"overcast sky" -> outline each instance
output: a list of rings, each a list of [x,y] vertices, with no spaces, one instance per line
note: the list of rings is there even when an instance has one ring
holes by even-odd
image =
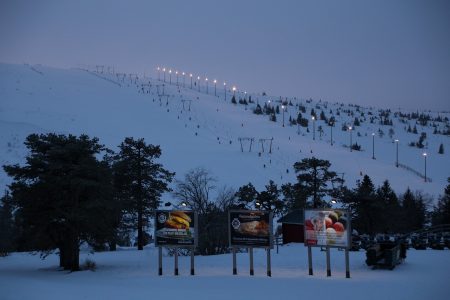
[[[154,69],[159,65],[234,84],[240,89],[253,92],[265,91],[272,95],[293,96],[393,108],[445,110],[450,111],[450,1],[427,0],[345,1],[341,0],[245,1],[184,0],[126,1],[0,0],[0,62],[41,64],[60,67],[101,64],[115,66],[119,71],[155,75]]]

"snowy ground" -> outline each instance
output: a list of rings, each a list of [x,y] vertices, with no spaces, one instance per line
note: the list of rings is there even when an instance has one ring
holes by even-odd
[[[266,277],[266,258],[264,250],[255,250],[255,276],[249,276],[248,254],[244,253],[238,254],[238,276],[232,276],[232,255],[196,257],[196,276],[189,276],[189,257],[180,257],[180,277],[173,276],[173,257],[163,257],[164,276],[157,276],[157,250],[152,246],[142,251],[131,249],[123,249],[119,251],[92,254],[82,253],[81,262],[88,258],[96,262],[98,270],[71,273],[59,270],[57,255],[52,255],[42,261],[37,254],[15,253],[5,258],[0,258],[0,300],[27,299],[154,299],[161,296],[171,299],[303,299],[327,297],[350,299],[448,299],[450,271],[450,251],[428,250],[424,251],[408,250],[406,261],[394,270],[373,270],[365,265],[365,252],[350,252],[351,279],[345,279],[344,252],[331,250],[332,270],[332,277],[326,277],[325,253],[315,248],[313,252],[314,276],[308,276],[307,253],[303,244],[281,246],[278,254],[272,250],[272,278]]]

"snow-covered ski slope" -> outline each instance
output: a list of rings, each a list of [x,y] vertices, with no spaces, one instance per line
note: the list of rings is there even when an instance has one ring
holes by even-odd
[[[160,161],[180,179],[192,168],[202,167],[210,171],[217,180],[217,186],[227,186],[237,188],[251,181],[259,190],[272,179],[279,184],[296,181],[292,166],[296,161],[313,156],[332,161],[331,169],[343,176],[348,186],[354,187],[357,180],[367,173],[378,186],[387,178],[398,193],[403,193],[407,187],[436,196],[442,193],[450,173],[450,144],[448,136],[433,133],[434,127],[417,125],[418,134],[408,133],[405,129],[410,123],[412,128],[416,120],[408,120],[404,123],[393,115],[399,108],[390,108],[393,126],[382,126],[377,118],[373,123],[368,122],[371,116],[378,116],[378,108],[368,108],[296,98],[287,98],[294,106],[286,106],[284,126],[280,98],[248,92],[254,102],[248,106],[230,103],[232,92],[227,85],[226,100],[223,84],[217,84],[217,96],[214,96],[214,85],[210,79],[207,95],[205,81],[200,82],[200,93],[197,84],[190,90],[190,81],[187,77],[185,88],[180,75],[178,87],[173,73],[171,85],[167,75],[163,96],[157,96],[163,93],[163,82],[153,78],[122,77],[115,74],[99,74],[87,69],[58,69],[41,66],[0,64],[0,165],[22,163],[27,152],[23,142],[26,136],[31,133],[54,132],[68,134],[85,134],[98,137],[102,143],[114,150],[125,137],[145,138],[146,142],[162,146],[162,156]],[[268,115],[257,115],[252,112],[257,102],[262,106],[270,101],[270,105],[280,105],[280,112],[277,116],[277,122],[271,122]],[[333,145],[331,145],[331,128],[319,119],[315,123],[315,140],[313,140],[313,124],[310,113],[312,107],[318,115],[323,110],[327,117],[335,116],[336,124],[333,130]],[[289,117],[296,118],[299,104],[307,107],[303,117],[310,119],[308,133],[304,127],[289,126]],[[352,130],[352,141],[362,146],[362,151],[349,151],[350,132],[341,130],[343,124],[351,125],[356,117],[366,120]],[[395,167],[397,146],[394,139],[398,139],[399,163],[423,174],[425,170],[423,152],[427,152],[427,175],[433,182],[426,182],[413,171]],[[407,146],[412,141],[418,141],[421,132],[426,132],[425,149]],[[4,189],[10,180],[1,169],[0,174],[0,189]],[[273,139],[272,153],[268,153],[269,141],[264,140],[264,153],[260,139]],[[450,113],[426,112],[433,116],[450,117]],[[445,122],[436,122],[438,129],[445,130]],[[444,154],[437,154],[440,143],[444,145]],[[244,98],[244,93],[238,91],[235,98]],[[375,144],[375,159],[372,159],[373,140]],[[392,127],[395,134],[390,138],[388,130]],[[244,138],[242,153],[239,138]],[[383,138],[377,134],[380,128],[384,133]],[[250,142],[246,138],[254,139],[250,150]],[[319,133],[319,126],[323,127],[323,134]],[[347,111],[355,112],[352,117]],[[340,115],[335,114],[340,107]],[[172,196],[164,195],[167,200]]]

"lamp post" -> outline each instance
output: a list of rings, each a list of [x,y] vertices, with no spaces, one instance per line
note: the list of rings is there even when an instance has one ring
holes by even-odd
[[[175,71],[176,77],[177,82],[176,80],[177,84],[176,82],[177,87],[179,84],[179,79],[178,81],[179,76],[178,75],[178,71]]]
[[[208,78],[205,78],[206,85],[206,89],[207,95],[209,92],[209,87],[208,82]]]
[[[224,98],[226,102],[226,82],[223,83],[224,87],[224,95],[225,97]]]
[[[233,96],[235,96],[236,88],[234,85],[232,89],[233,91]]]
[[[183,88],[185,88],[185,77],[186,73],[184,72],[182,72],[183,78]]]
[[[282,127],[285,127],[285,120],[284,122],[285,118],[284,120],[285,108],[285,106],[284,105],[280,106],[282,107],[283,113],[283,120]]]
[[[399,165],[398,156],[398,148],[399,140],[397,139],[395,139],[396,147],[396,165],[397,169]]]
[[[164,82],[166,82],[166,70],[167,69],[163,68],[163,74]]]
[[[161,69],[158,65],[157,69],[158,73],[158,81],[160,81],[160,71]]]
[[[169,73],[169,84],[171,84],[171,77],[172,71],[170,68]]]
[[[312,118],[313,124],[313,140],[315,140],[315,117],[314,116],[310,117]]]
[[[423,153],[424,161],[424,181],[427,182],[427,153],[425,152]]]
[[[193,81],[193,75],[194,74],[190,73],[190,78],[191,84],[190,88],[192,89]]]
[[[375,133],[372,133],[372,159],[375,159],[374,150],[374,143]]]
[[[217,96],[216,93],[216,87],[217,81],[215,78],[213,82],[214,82],[214,93],[215,91],[214,95]]]
[[[347,129],[349,129],[350,135],[350,152],[352,152],[352,127],[351,126]]]
[[[198,90],[200,93],[200,76],[197,77]]]

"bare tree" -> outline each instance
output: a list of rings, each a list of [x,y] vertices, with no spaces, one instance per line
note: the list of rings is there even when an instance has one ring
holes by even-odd
[[[189,171],[185,176],[184,181],[176,180],[176,187],[173,193],[175,197],[181,201],[186,203],[187,207],[188,207],[196,211],[200,214],[204,214],[207,213],[208,209],[212,204],[210,197],[211,192],[217,187],[214,184],[217,180],[209,174],[207,170],[203,168],[196,168]]]

